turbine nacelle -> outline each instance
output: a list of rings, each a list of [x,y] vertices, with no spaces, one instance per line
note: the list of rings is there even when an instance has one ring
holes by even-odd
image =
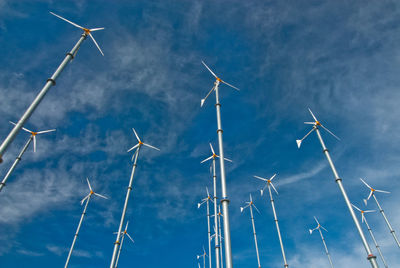
[[[271,186],[276,193],[279,194],[272,182],[272,181],[276,176],[278,174],[274,174],[271,178],[267,179],[269,178],[264,178],[259,176],[253,175],[255,176],[252,176],[256,178],[264,181],[267,182],[263,189],[260,190],[261,195],[262,197],[264,190],[267,188],[265,187]]]
[[[104,199],[108,199],[108,197],[101,195],[93,191],[93,190],[90,183],[88,178],[86,178],[89,190],[89,194],[86,196],[81,200],[81,204],[82,206],[85,200],[86,200],[93,195],[95,195]]]
[[[211,143],[209,143],[212,154],[211,156],[201,161],[200,163],[203,163],[212,159],[220,158],[218,157],[220,156],[216,154]],[[233,162],[233,161],[229,159],[224,157],[224,160],[231,162]]]
[[[373,188],[369,185],[361,178],[360,179],[363,183],[366,186],[370,189],[370,193],[367,199],[363,199],[363,200],[365,204],[366,206],[367,204],[367,202],[370,198],[375,192],[379,192],[383,193],[390,194],[390,192],[376,189]]]
[[[36,136],[38,135],[47,133],[56,131],[56,129],[53,129],[41,131],[35,132],[23,127],[22,128],[23,130],[31,134],[33,140],[34,148],[33,148],[35,153],[36,151]],[[17,124],[11,121],[9,121],[11,124],[15,125]]]
[[[138,149],[143,145],[150,148],[160,151],[160,149],[149,144],[142,142],[134,128],[132,128],[133,131],[138,141],[138,143],[134,146],[128,150],[126,151],[129,152],[137,148],[136,152],[132,155],[132,162],[134,158],[134,157],[136,154]]]

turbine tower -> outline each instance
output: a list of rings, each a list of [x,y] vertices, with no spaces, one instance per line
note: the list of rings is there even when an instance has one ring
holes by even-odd
[[[323,226],[322,227],[315,216],[314,217],[314,218],[317,224],[317,227],[313,229],[309,229],[310,235],[311,235],[314,230],[318,230],[320,234],[323,244],[325,248],[325,251],[328,257],[330,264],[331,268],[333,268],[334,267],[332,262],[331,257],[326,244],[322,233],[321,228],[327,232],[328,232]]]
[[[159,151],[160,149],[157,148],[151,145],[142,142],[135,130],[133,127],[132,129],[138,141],[138,143],[127,151],[128,152],[132,151],[132,150],[136,149],[136,150],[132,157],[133,165],[128,187],[127,190],[125,201],[121,217],[119,227],[117,234],[116,241],[114,244],[114,247],[110,268],[114,268],[116,264],[115,264],[118,251],[120,244],[119,240],[121,236],[123,226],[126,212],[130,194],[132,187],[133,179],[135,171],[137,164],[138,154],[139,156],[139,151],[142,145]]]
[[[220,166],[222,198],[221,200],[223,213],[223,217],[225,244],[225,254],[226,268],[232,268],[233,264],[232,263],[231,238],[230,233],[229,212],[228,209],[229,201],[227,193],[226,185],[226,181],[224,161],[223,140],[222,132],[221,115],[220,108],[221,110],[221,105],[219,101],[219,86],[221,82],[239,91],[239,89],[229,84],[216,76],[214,72],[202,61],[203,64],[210,72],[216,79],[212,88],[208,93],[205,98],[201,100],[201,106],[203,106],[204,102],[213,91],[215,91],[216,101],[217,127],[218,138],[219,146]]]
[[[371,228],[370,227],[366,219],[364,214],[366,213],[375,212],[375,210],[365,210],[367,211],[362,210],[356,206],[352,204],[353,207],[361,213],[362,222],[366,222],[365,223],[373,241],[381,258],[383,262],[385,267],[388,268],[388,266],[386,262],[380,249],[380,247],[377,242]]]
[[[286,257],[284,248],[280,231],[279,225],[275,208],[274,201],[272,194],[271,188],[278,194],[277,190],[276,189],[272,183],[272,180],[275,178],[276,174],[274,174],[271,178],[267,179],[268,178],[264,178],[257,176],[253,176],[256,178],[264,181],[267,182],[263,189],[260,190],[262,196],[264,191],[268,186],[269,196],[270,194],[270,200],[273,212],[277,231],[280,244],[281,250],[285,268],[289,267]]]
[[[212,154],[211,156],[200,162],[203,163],[207,161],[212,160],[212,164],[213,182],[213,188],[214,192],[213,196],[214,210],[214,226],[218,226],[218,222],[217,215],[218,214],[217,209],[217,187],[216,166],[216,161],[215,161],[219,156],[215,154],[215,152],[211,143],[209,143]],[[220,246],[219,239],[218,228],[214,228],[215,233],[214,234],[216,238],[214,239],[215,244],[216,268],[220,268]],[[232,162],[232,160],[225,158],[224,159],[231,162]]]
[[[30,138],[28,140],[19,154],[12,165],[8,171],[0,184],[0,192],[6,184],[7,181],[10,176],[16,167],[17,165],[21,160],[23,155],[29,146],[33,139],[34,148],[33,148],[35,153],[36,151],[36,136],[42,134],[55,131],[55,129],[48,130],[36,132],[31,131],[23,127],[22,128],[23,130],[31,134]],[[15,123],[11,122],[9,123],[11,123],[15,125]]]
[[[250,201],[245,203],[248,204],[244,207],[242,207],[240,208],[241,212],[248,207],[249,207],[250,211],[251,220],[253,229],[254,240],[255,244],[257,259],[258,264],[258,268],[261,268],[260,260],[259,256],[258,245],[257,241],[255,225],[254,220],[253,212],[252,207],[253,207],[258,211],[256,212],[260,213],[259,211],[254,204],[252,198],[251,193],[250,196]]]
[[[378,207],[380,212],[382,215],[397,245],[400,247],[400,244],[398,239],[394,231],[385,214],[376,197],[375,192],[379,192],[389,194],[391,193],[387,191],[379,190],[375,189],[368,185],[364,180],[360,178],[361,181],[370,189],[370,193],[367,199],[364,199],[365,205],[367,205],[367,200],[369,200],[372,195]]]
[[[203,268],[205,268],[205,257],[207,256],[206,252],[204,248],[204,245],[203,247],[203,254],[199,255],[197,255],[197,259],[202,258],[203,258]],[[199,266],[200,268],[200,265]]]
[[[333,173],[335,180],[338,185],[353,220],[356,226],[356,228],[360,236],[365,249],[367,254],[367,258],[370,262],[372,267],[375,268],[379,267],[376,260],[376,256],[374,256],[366,239],[362,229],[353,209],[351,203],[343,186],[342,181],[337,172],[328,150],[323,140],[319,130],[320,126],[333,136],[339,140],[339,138],[319,122],[310,109],[309,110],[315,122],[306,122],[304,123],[312,125],[312,129],[300,140],[296,140],[298,148],[300,148],[302,141],[314,131],[316,132],[324,153],[328,161]]]
[[[125,236],[126,235],[132,242],[133,244],[134,242],[134,241],[131,236],[127,233],[128,225],[129,225],[129,221],[127,221],[125,228],[126,229],[122,232],[121,237],[121,243],[119,248],[117,257],[116,261],[115,268],[119,267],[118,266],[119,259],[123,244]],[[117,234],[117,232],[116,232],[113,234]]]
[[[2,161],[2,157],[6,151],[8,147],[12,142],[16,136],[33,113],[44,97],[51,87],[56,84],[56,80],[66,66],[76,55],[80,47],[82,42],[89,36],[93,41],[103,56],[103,53],[95,40],[90,32],[101,30],[105,28],[95,28],[91,29],[85,28],[74,23],[54,13],[50,12],[53,15],[83,30],[83,32],[80,38],[70,52],[68,52],[66,56],[62,62],[51,77],[47,81],[45,85],[28,108],[14,127],[0,146],[0,164]]]
[[[207,197],[203,199],[201,203],[198,203],[198,208],[200,208],[202,204],[206,203],[207,209],[207,215],[208,233],[208,238],[209,256],[209,268],[213,267],[211,265],[212,260],[211,259],[211,239],[210,222],[210,214],[209,205],[209,201],[214,202],[213,200],[212,200],[207,187],[206,186]]]
[[[79,233],[84,216],[85,216],[88,204],[93,194],[99,197],[106,199],[108,199],[108,198],[104,196],[94,192],[91,186],[88,178],[86,178],[88,184],[89,190],[90,191],[88,195],[81,200],[81,204],[82,206],[86,199],[86,201],[83,212],[82,212],[80,220],[70,249],[68,255],[66,262],[64,267],[67,268],[69,263],[72,252]]]

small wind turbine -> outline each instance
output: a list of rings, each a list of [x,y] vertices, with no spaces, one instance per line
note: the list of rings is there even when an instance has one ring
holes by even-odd
[[[55,131],[55,129],[48,130],[42,131],[37,132],[31,131],[23,127],[22,128],[23,130],[31,134],[30,138],[28,140],[19,154],[12,165],[8,171],[0,184],[0,191],[2,190],[11,174],[13,172],[17,165],[21,160],[23,155],[32,141],[33,140],[34,147],[33,149],[35,153],[36,151],[36,136],[42,134]],[[15,123],[11,122],[10,123],[15,125]]]
[[[211,156],[200,162],[203,163],[212,159],[212,163],[213,181],[213,186],[214,194],[213,198],[214,202],[214,225],[218,227],[217,210],[217,185],[216,168],[216,164],[215,160],[219,157],[215,152],[211,143],[209,143],[212,154]],[[218,238],[214,240],[215,244],[215,248],[216,264],[216,268],[219,268],[220,263],[219,240]],[[215,228],[215,236],[218,237],[218,232],[218,228]],[[231,162],[232,162],[232,160],[225,158],[224,159]]]
[[[213,91],[215,91],[216,101],[217,125],[218,140],[219,144],[220,165],[222,197],[221,201],[222,205],[224,221],[223,220],[224,226],[225,248],[226,268],[232,268],[233,264],[232,263],[231,238],[230,234],[229,213],[228,209],[229,201],[227,193],[226,184],[226,179],[224,162],[223,139],[222,132],[221,115],[220,108],[221,110],[221,105],[219,101],[219,86],[221,82],[239,91],[239,89],[226,82],[221,79],[202,61],[203,64],[210,72],[216,79],[213,87],[208,93],[205,98],[201,100],[201,106],[203,106],[204,102]]]
[[[398,239],[394,231],[385,214],[376,197],[375,192],[390,194],[391,193],[387,191],[379,190],[375,189],[368,185],[364,180],[360,178],[361,181],[370,189],[370,193],[367,199],[364,199],[364,202],[366,206],[367,204],[367,200],[369,200],[372,195],[375,200],[380,212],[382,215],[395,241],[399,248],[400,246],[400,244]]]
[[[93,194],[94,195],[105,199],[109,199],[108,198],[104,196],[94,192],[91,186],[88,178],[86,178],[88,185],[90,191],[88,195],[81,200],[81,204],[82,206],[86,199],[86,201],[83,212],[82,212],[80,220],[70,249],[68,255],[66,262],[64,267],[67,268],[69,263],[72,252],[79,233],[84,216],[85,216],[88,204]]]
[[[203,258],[203,268],[205,268],[205,257],[207,256],[206,252],[204,248],[204,245],[203,248],[203,254],[199,255],[197,255],[197,259]]]
[[[119,267],[118,266],[118,263],[119,259],[123,244],[125,236],[126,235],[132,242],[133,244],[134,242],[134,241],[131,236],[127,233],[128,225],[129,225],[129,221],[127,221],[125,229],[122,233],[121,238],[121,245],[120,245],[116,261],[115,268]],[[118,232],[113,233],[115,234]]]
[[[160,149],[146,143],[142,142],[135,130],[133,127],[132,129],[138,141],[138,143],[127,151],[128,152],[132,151],[132,150],[136,149],[136,150],[132,157],[133,165],[129,183],[127,190],[125,201],[121,217],[118,231],[116,239],[116,242],[114,243],[114,247],[110,268],[114,268],[116,260],[118,249],[120,245],[119,239],[120,239],[124,222],[124,220],[126,212],[130,194],[132,187],[133,179],[135,171],[137,165],[137,161],[139,153],[139,151],[142,145],[160,151]]]
[[[332,170],[335,180],[338,185],[353,220],[356,226],[356,228],[361,238],[364,247],[367,253],[367,258],[370,262],[373,268],[377,268],[378,266],[376,259],[376,256],[374,256],[368,243],[358,220],[352,207],[349,199],[342,183],[342,179],[339,176],[337,172],[328,150],[323,140],[319,130],[319,126],[323,128],[329,133],[336,138],[339,139],[338,137],[320,123],[309,108],[309,111],[313,118],[315,122],[306,122],[304,123],[312,125],[312,129],[300,140],[296,140],[298,148],[300,148],[302,142],[311,132],[315,131],[321,144],[324,153]]]
[[[260,190],[262,196],[266,187],[268,187],[270,198],[270,200],[273,212],[277,231],[280,244],[282,255],[284,263],[284,267],[288,267],[290,265],[288,265],[285,253],[281,235],[279,225],[275,208],[274,201],[272,194],[271,188],[271,186],[278,195],[278,193],[276,189],[272,183],[272,180],[275,178],[276,174],[274,174],[271,178],[267,179],[268,178],[264,178],[257,176],[253,176],[256,178],[264,181],[267,182],[267,183],[262,190]]]
[[[198,204],[198,208],[200,208],[202,204],[206,203],[207,209],[207,215],[208,233],[208,237],[209,255],[209,266],[210,268],[212,267],[211,264],[211,239],[210,222],[210,217],[209,204],[210,200],[211,202],[215,202],[212,200],[207,187],[206,186],[207,197],[201,200],[203,202],[199,203]]]
[[[258,245],[257,241],[255,225],[254,220],[253,212],[252,207],[253,207],[258,211],[256,212],[260,213],[256,206],[254,205],[251,194],[250,195],[250,201],[245,203],[248,204],[244,207],[241,207],[240,209],[242,213],[245,208],[249,207],[250,211],[251,220],[253,229],[254,240],[255,244],[256,252],[257,256],[258,268],[261,268],[260,260],[259,256]]]
[[[14,127],[10,132],[7,137],[0,146],[0,164],[2,161],[2,157],[9,146],[15,138],[16,136],[33,113],[44,97],[51,87],[56,84],[56,80],[68,63],[75,57],[82,42],[88,37],[89,35],[103,56],[103,53],[95,40],[91,34],[94,31],[102,30],[105,28],[98,28],[88,29],[80,26],[54,13],[50,12],[53,15],[83,30],[83,32],[80,38],[73,48],[66,56],[62,62],[51,77],[47,81],[45,85],[28,108]]]
[[[370,227],[366,219],[364,214],[366,213],[375,212],[375,210],[365,210],[367,211],[362,210],[356,206],[352,204],[353,207],[361,213],[362,222],[366,222],[365,223],[373,241],[382,260],[386,268],[389,266],[387,264],[380,249],[380,247],[377,242],[371,228]]]
[[[330,264],[330,265],[332,268],[334,267],[332,262],[331,257],[326,244],[322,233],[321,228],[327,232],[328,232],[323,226],[322,227],[315,216],[314,217],[314,218],[317,224],[317,227],[313,229],[309,229],[310,235],[311,235],[314,230],[318,230],[320,234],[323,244],[325,248],[325,251],[328,257]]]

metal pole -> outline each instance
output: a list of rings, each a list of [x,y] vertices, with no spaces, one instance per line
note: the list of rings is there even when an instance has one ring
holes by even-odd
[[[134,175],[137,164],[138,154],[139,156],[139,151],[141,146],[139,144],[139,147],[137,148],[133,166],[132,169],[131,175],[128,188],[127,189],[126,197],[120,222],[119,228],[117,234],[116,242],[114,243],[114,247],[110,268],[114,268],[117,254],[118,250],[120,244],[119,239],[121,235],[121,230],[122,230],[127,207],[131,190],[132,190],[132,186],[133,180]]]
[[[23,158],[21,158],[24,153],[27,149],[29,145],[33,139],[33,135],[32,134],[21,151],[15,160],[13,164],[10,169],[9,169],[7,173],[0,184],[0,192],[6,184],[6,182],[13,171],[17,165],[21,160]]]
[[[211,254],[211,237],[210,222],[210,218],[209,201],[211,199],[207,198],[207,216],[208,232],[208,239],[209,255],[208,257],[209,261],[209,268],[211,268],[211,261],[212,263]]]
[[[224,235],[225,241],[224,239],[225,247],[225,256],[226,268],[232,268],[233,266],[232,260],[231,243],[230,229],[229,218],[229,213],[228,209],[229,201],[227,194],[226,183],[225,169],[224,162],[223,139],[222,134],[223,132],[221,122],[221,112],[220,114],[221,105],[219,101],[219,82],[218,79],[215,83],[216,106],[217,122],[217,128],[219,147],[219,155],[220,165],[222,197],[221,201],[223,213]]]
[[[123,244],[125,235],[125,232],[123,232],[121,240],[121,244],[120,244],[117,257],[115,265],[115,268],[119,267],[118,266],[118,263],[119,259]]]
[[[398,239],[395,233],[384,212],[384,211],[380,205],[374,193],[372,195],[374,198],[378,206],[379,210],[383,217],[390,231],[390,232],[395,240],[395,241],[399,248],[400,246],[400,244]]]
[[[91,193],[88,198],[83,211],[79,222],[78,227],[74,236],[74,238],[68,255],[64,268],[67,268],[69,263],[72,252],[76,241],[80,230],[81,225],[83,221],[84,215],[85,217],[87,207],[91,197]]]
[[[336,181],[344,198],[346,204],[360,236],[365,249],[367,253],[367,258],[370,262],[372,267],[374,268],[378,268],[379,267],[376,260],[376,256],[374,256],[369,246],[362,229],[355,214],[352,206],[345,190],[342,183],[342,179],[340,178],[332,161],[328,150],[326,147],[318,128],[318,127],[314,126],[318,137],[320,142],[323,149],[323,153],[324,153],[328,161],[334,175]]]
[[[214,229],[215,236],[214,240],[215,244],[215,256],[216,268],[220,268],[220,264],[219,247],[219,240],[218,225],[218,221],[217,216],[218,218],[217,205],[217,183],[216,170],[215,157],[213,157],[212,165],[213,171],[213,183],[214,197],[213,196],[214,203],[214,221],[215,231]]]
[[[7,149],[14,139],[27,120],[28,120],[42,100],[50,88],[56,84],[56,80],[66,66],[75,56],[82,42],[86,39],[87,35],[86,33],[83,33],[80,38],[71,51],[66,54],[66,56],[62,62],[58,67],[52,76],[47,81],[45,85],[28,108],[14,127],[3,142],[0,147],[0,164],[2,161],[2,157]]]
[[[254,219],[253,214],[252,208],[252,204],[250,204],[249,209],[250,207],[250,212],[252,224],[254,237],[256,252],[257,256],[258,268],[261,268],[259,255],[257,239],[256,234]]]
[[[289,265],[287,263],[286,257],[282,240],[280,230],[279,225],[275,208],[274,204],[274,200],[272,196],[271,188],[269,183],[267,183],[270,196],[270,200],[273,211],[274,217],[275,222],[278,235],[281,249],[282,254],[285,268],[289,267]]]
[[[365,214],[364,216],[364,220],[368,230],[374,243],[381,258],[383,262],[385,267],[388,268],[388,266],[384,258],[379,245],[378,244],[373,234],[372,230],[369,225],[365,217]]]
[[[328,257],[331,267],[334,268],[331,258],[331,257],[324,239],[320,226],[319,226],[318,230],[320,234],[323,244],[325,248],[326,253]]]
[[[218,209],[219,212],[218,217],[218,221],[219,237],[220,251],[221,267],[222,268],[224,267],[223,256],[222,251],[223,253],[222,235],[221,228],[220,209],[221,211],[220,206],[219,204]]]

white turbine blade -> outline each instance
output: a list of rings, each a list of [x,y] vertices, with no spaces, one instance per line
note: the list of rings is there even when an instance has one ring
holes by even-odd
[[[264,192],[268,185],[268,183],[266,183],[264,187],[262,187],[264,188],[260,190],[261,194],[261,196],[263,196],[263,192]]]
[[[251,203],[252,201],[252,195],[251,194],[249,195],[250,201]]]
[[[210,196],[209,192],[208,187],[206,187],[207,197],[211,197]]]
[[[215,152],[213,148],[211,143],[209,143],[211,150],[214,156]]]
[[[240,91],[240,89],[222,80],[221,81],[221,82],[237,90],[238,91]]]
[[[88,178],[86,178],[90,191],[93,191],[90,183]]]
[[[201,108],[203,106],[205,101],[215,88],[215,86],[213,86],[211,90],[210,90],[206,96],[206,97],[201,100]]]
[[[95,195],[105,199],[108,199],[108,197],[101,195],[97,193],[94,193]]]
[[[136,145],[129,149],[127,152],[129,152],[138,147],[140,144],[136,144]]]
[[[137,133],[133,127],[132,129],[138,141],[141,142],[141,141]]]
[[[131,161],[133,162],[136,155],[137,153],[138,155],[138,149],[139,151],[140,143],[139,146],[136,150],[134,154],[132,156]]]
[[[320,224],[315,216],[314,217],[314,218],[318,225],[320,226]]]
[[[125,229],[125,231],[127,231],[129,223],[129,221],[127,221]]]
[[[272,183],[270,183],[270,184],[276,193],[279,194],[278,192]]]
[[[361,212],[362,210],[353,204],[351,204],[355,209]]]
[[[359,179],[370,189],[372,189],[372,187],[365,182],[362,178]]]
[[[131,236],[127,233],[125,233],[132,242],[134,243],[134,241]]]
[[[254,177],[261,180],[266,181],[267,181],[267,179],[254,175],[252,176]]]
[[[364,213],[369,213],[377,211],[375,210],[368,210],[364,211]]]
[[[275,178],[277,174],[276,173],[270,178],[270,182],[271,181]]]
[[[336,139],[340,141],[340,138],[338,137],[332,132],[324,126],[321,124],[320,125],[321,127],[325,129],[328,133],[335,137]]]
[[[224,160],[228,161],[232,163],[233,163],[233,161],[229,159],[224,157]]]
[[[329,231],[322,226],[319,227],[321,228],[327,232]]]
[[[150,148],[160,151],[160,149],[151,145],[147,144],[148,143],[144,143],[142,144]]]
[[[82,206],[84,202],[90,195],[89,193],[87,196],[82,199],[80,203],[81,203]]]
[[[315,121],[316,123],[318,121],[314,114],[313,113],[309,107],[308,109]]]
[[[42,134],[50,132],[56,131],[56,129],[52,129],[48,130],[42,131],[37,132],[37,134]]]
[[[363,199],[365,206],[367,206],[367,199]]]
[[[365,221],[365,217],[363,212],[361,215],[362,219],[362,223],[363,222]]]
[[[98,49],[102,55],[103,57],[104,55],[104,54],[100,48],[98,44],[90,32],[88,34],[91,38],[92,40],[95,44]]]
[[[52,12],[50,12],[51,14],[71,24],[78,28],[82,29],[83,30],[85,29],[81,26],[66,19]]]
[[[377,190],[375,189],[376,192],[378,192],[390,194],[390,192],[381,190]]]
[[[304,124],[315,125],[315,122],[304,122]]]
[[[23,130],[29,133],[32,133],[34,131],[31,131],[23,127],[22,128]],[[15,125],[17,124],[11,121],[9,121],[11,124]]]
[[[33,136],[33,142],[34,148],[34,152],[36,152],[36,136]]]
[[[212,156],[209,157],[200,162],[201,163],[203,163],[207,161],[212,159],[214,157]]]
[[[96,28],[90,29],[89,28],[90,32],[101,30],[104,30],[106,28],[102,27],[100,28]]]
[[[204,61],[202,61],[202,63],[212,74],[215,78],[218,78],[214,72],[206,65]]]
[[[367,199],[368,200],[369,200],[373,193],[373,191],[371,190],[369,195]]]
[[[253,206],[259,214],[261,214],[257,207],[253,204],[252,203]]]

